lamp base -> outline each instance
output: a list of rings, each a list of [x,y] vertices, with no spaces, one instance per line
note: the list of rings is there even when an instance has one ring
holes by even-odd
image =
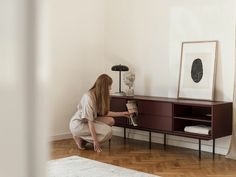
[[[122,91],[123,92],[117,92],[110,94],[113,96],[126,96],[126,93]]]

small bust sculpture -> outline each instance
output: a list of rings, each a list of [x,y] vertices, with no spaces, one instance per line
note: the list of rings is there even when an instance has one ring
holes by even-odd
[[[132,72],[126,72],[125,74],[124,72],[123,80],[126,86],[127,84],[128,88],[126,91],[126,95],[129,96],[134,96],[134,91],[133,87],[135,78],[135,74]]]

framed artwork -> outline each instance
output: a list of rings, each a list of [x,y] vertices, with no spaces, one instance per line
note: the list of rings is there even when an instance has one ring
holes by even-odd
[[[180,73],[178,89],[178,98],[190,99],[207,100],[214,100],[215,74],[217,50],[218,41],[193,41],[191,42],[182,42],[181,53]]]

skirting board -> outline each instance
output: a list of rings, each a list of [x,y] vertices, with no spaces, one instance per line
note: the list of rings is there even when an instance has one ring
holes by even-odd
[[[169,135],[166,136],[166,141],[167,145],[169,145],[186,148],[197,150],[198,150],[198,139],[195,139],[177,136]],[[215,153],[217,154],[226,155],[228,151],[231,136],[227,136],[227,137],[216,139],[215,149]],[[149,141],[149,134],[147,131],[143,131],[131,129],[127,129],[126,132],[126,137],[128,138],[145,141]],[[72,138],[72,137],[71,133],[67,133],[63,134],[58,134],[49,138],[49,141],[55,141],[64,139],[68,139]],[[207,141],[203,140],[202,141],[201,146],[201,150],[207,152],[212,152],[212,140]],[[153,132],[152,135],[152,142],[162,144],[164,139],[162,134]],[[113,135],[123,137],[124,133],[124,129],[119,127],[113,127]]]
[[[52,136],[50,136],[49,141],[49,142],[54,141],[66,139],[70,139],[73,138],[71,133],[65,133],[63,134],[59,134]]]
[[[166,141],[167,145],[171,145],[174,146],[187,148],[191,149],[198,150],[198,139],[195,139],[177,136],[170,135],[166,135]],[[231,136],[220,138],[215,140],[215,153],[217,154],[226,155],[228,151],[229,147],[230,141]],[[145,141],[149,141],[149,133],[150,132],[131,129],[127,129],[126,132],[126,137],[128,138]],[[201,150],[207,152],[212,152],[212,140],[207,141],[203,140],[202,139],[201,146]],[[164,138],[163,134],[157,133],[152,132],[152,142],[156,143],[163,144],[164,140]],[[117,127],[113,127],[113,135],[119,136],[123,137],[124,133],[124,128]]]

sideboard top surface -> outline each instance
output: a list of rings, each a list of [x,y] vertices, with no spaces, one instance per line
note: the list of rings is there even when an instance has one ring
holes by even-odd
[[[210,106],[215,105],[223,104],[227,103],[231,103],[233,102],[221,101],[213,101],[199,100],[185,99],[171,98],[163,97],[147,96],[138,95],[132,96],[117,96],[111,95],[112,98],[120,98],[130,100],[143,100],[154,101],[167,102],[171,103],[180,104],[202,105]]]

